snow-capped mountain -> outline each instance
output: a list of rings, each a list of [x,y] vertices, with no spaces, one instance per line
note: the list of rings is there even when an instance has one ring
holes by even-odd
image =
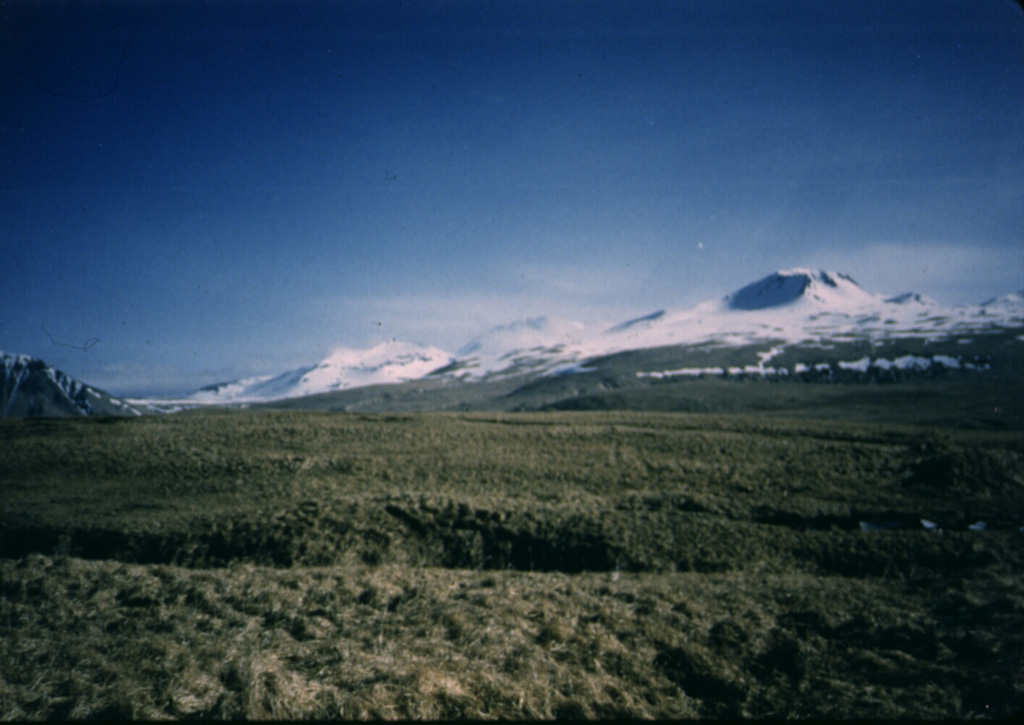
[[[1024,290],[1019,292],[1007,294],[992,298],[982,303],[981,307],[988,309],[993,308],[997,308],[1010,311],[1016,311],[1019,315],[1024,309]]]
[[[720,350],[724,357],[743,346],[759,346],[756,360],[737,369],[726,364],[722,370],[750,369],[765,375],[767,362],[795,346],[827,348],[837,344],[867,342],[873,345],[896,339],[953,340],[1024,326],[1024,293],[996,297],[980,305],[945,307],[914,291],[891,296],[868,293],[850,276],[839,272],[798,268],[778,271],[721,298],[683,309],[663,309],[624,321],[607,329],[589,328],[581,323],[556,317],[535,317],[491,328],[469,341],[453,356],[438,348],[393,341],[363,350],[340,348],[318,364],[297,368],[275,376],[256,377],[205,387],[182,402],[191,404],[261,402],[293,398],[378,384],[420,380],[442,385],[488,381],[532,380],[594,371],[593,362],[619,353],[663,349]],[[955,358],[942,355],[944,368],[953,366]],[[655,375],[647,370],[638,370],[637,375]],[[976,369],[965,361],[962,369]],[[813,360],[800,365],[819,365]]]
[[[839,272],[799,268],[779,271],[723,297],[681,310],[660,310],[596,332],[577,325],[570,336],[547,334],[543,326],[531,325],[536,332],[529,348],[521,346],[501,355],[498,348],[483,356],[472,345],[460,351],[460,358],[441,374],[468,380],[498,378],[529,373],[561,374],[579,369],[592,359],[625,351],[677,345],[713,345],[727,347],[769,342],[781,345],[839,340],[883,340],[901,337],[937,339],[1024,324],[1024,297],[1013,294],[995,298],[981,305],[945,307],[918,293],[908,292],[891,297],[867,292],[850,276]]]
[[[275,376],[260,376],[205,387],[190,396],[189,400],[196,403],[257,402],[304,396],[355,387],[386,383],[396,383],[420,378],[452,362],[453,356],[439,348],[392,340],[364,350],[344,348],[338,348],[331,355],[315,365],[297,368]]]
[[[544,365],[544,361],[560,355],[569,346],[579,344],[587,338],[588,330],[582,323],[561,318],[543,316],[520,320],[510,324],[497,326],[476,337],[459,350],[453,365],[443,371],[445,375],[480,377],[494,371],[514,369],[521,372]]]
[[[366,349],[339,348],[320,362],[274,375],[257,376],[208,386],[180,399],[120,400],[31,357],[0,352],[0,417],[33,416],[132,415],[173,411],[209,404],[261,403],[386,384],[421,381],[415,393],[444,390],[450,405],[466,405],[476,394],[461,385],[492,381],[496,396],[547,385],[543,399],[632,384],[627,381],[714,375],[786,376],[803,378],[851,373],[883,377],[893,372],[931,374],[938,370],[1019,377],[1024,325],[1024,291],[994,297],[978,305],[943,306],[916,291],[889,296],[867,292],[849,275],[831,271],[800,268],[778,271],[718,299],[681,309],[660,309],[602,329],[557,317],[534,317],[491,328],[469,341],[454,355],[438,348],[394,340]],[[421,397],[417,409],[430,409],[428,397]],[[365,403],[369,409],[388,407],[381,401]]]
[[[825,308],[833,310],[857,308],[877,302],[877,297],[863,290],[852,277],[838,272],[816,271],[804,269],[796,269],[776,272],[725,297],[728,309],[748,311],[795,306],[806,308]]]
[[[124,401],[114,397],[103,391],[86,384],[36,358],[26,355],[7,353],[0,351],[0,417],[77,416],[102,415],[140,415],[139,411]]]

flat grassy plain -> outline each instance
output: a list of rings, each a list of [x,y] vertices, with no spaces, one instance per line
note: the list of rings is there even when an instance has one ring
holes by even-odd
[[[1002,717],[1020,711],[1024,701],[1024,522],[1024,440],[1017,427],[964,429],[805,417],[641,412],[447,413],[362,414],[297,411],[210,411],[162,417],[0,421],[0,718],[397,718]]]

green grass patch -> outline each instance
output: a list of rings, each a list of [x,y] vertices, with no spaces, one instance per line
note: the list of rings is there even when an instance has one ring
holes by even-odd
[[[1014,432],[752,416],[604,412],[352,415],[308,412],[236,412],[128,419],[0,420],[0,716],[7,718],[424,718],[957,717],[1009,715],[1024,706],[1022,537],[1024,441]],[[861,531],[861,520],[895,526],[892,530]],[[920,518],[940,523],[941,531],[922,528]]]

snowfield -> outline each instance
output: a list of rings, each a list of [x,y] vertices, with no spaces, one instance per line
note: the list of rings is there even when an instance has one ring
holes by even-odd
[[[203,388],[187,399],[192,403],[256,402],[306,396],[354,387],[386,383],[397,383],[420,378],[452,362],[453,357],[441,349],[392,340],[365,350],[338,348],[329,356],[316,365],[294,369],[277,376],[261,376]]]

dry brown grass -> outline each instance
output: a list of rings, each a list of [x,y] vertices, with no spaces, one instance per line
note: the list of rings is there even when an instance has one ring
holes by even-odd
[[[0,564],[5,594],[0,604],[0,705],[5,718],[214,718],[477,719],[760,717],[952,717],[1008,713],[1020,700],[1020,620],[1024,607],[1024,590],[1018,578],[993,573],[962,594],[955,582],[934,582],[930,591],[904,582],[748,572],[651,574],[488,572],[394,567],[271,569],[246,565],[218,571],[33,556]]]

